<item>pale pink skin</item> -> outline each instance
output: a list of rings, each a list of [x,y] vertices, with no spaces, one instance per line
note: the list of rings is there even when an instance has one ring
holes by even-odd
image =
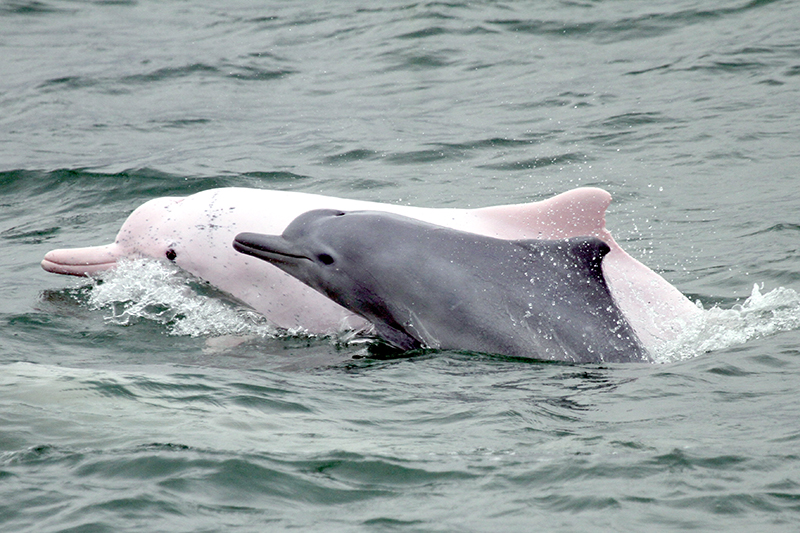
[[[578,188],[540,202],[474,209],[422,208],[329,197],[305,193],[241,188],[210,189],[184,198],[168,197],[151,200],[134,211],[122,226],[114,243],[105,246],[54,250],[46,254],[41,266],[47,271],[62,274],[88,276],[113,268],[120,259],[146,257],[166,260],[167,249],[176,251],[175,264],[250,305],[277,327],[303,330],[315,334],[326,334],[367,325],[365,321],[268,263],[236,252],[232,247],[233,237],[241,232],[281,234],[286,226],[300,214],[313,209],[376,210],[392,212],[460,230],[506,239],[556,239],[577,236],[597,236],[612,248],[603,263],[604,274],[616,302],[646,348],[652,353],[666,341],[672,340],[700,310],[663,278],[622,250],[605,227],[605,212],[611,201],[610,193],[596,188]]]

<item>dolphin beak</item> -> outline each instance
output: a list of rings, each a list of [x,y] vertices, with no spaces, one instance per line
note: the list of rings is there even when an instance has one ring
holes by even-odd
[[[281,236],[268,235],[253,233],[240,233],[234,238],[233,247],[238,252],[272,263],[296,264],[301,260],[308,260],[309,258],[305,255],[294,245],[286,240]]]
[[[89,276],[95,273],[115,268],[118,258],[117,245],[113,243],[103,246],[68,249],[59,249],[48,252],[41,263],[42,269],[53,273],[78,276]]]

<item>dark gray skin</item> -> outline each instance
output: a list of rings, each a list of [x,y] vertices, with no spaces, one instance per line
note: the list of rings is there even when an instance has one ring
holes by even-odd
[[[372,211],[313,210],[297,217],[279,237],[245,232],[236,236],[233,245],[236,250],[271,263],[374,324],[379,337],[402,350],[425,348],[460,350],[568,362],[650,362],[650,358],[612,298],[602,272],[602,260],[610,248],[595,237],[580,237],[562,240],[502,240],[454,230],[394,214]]]

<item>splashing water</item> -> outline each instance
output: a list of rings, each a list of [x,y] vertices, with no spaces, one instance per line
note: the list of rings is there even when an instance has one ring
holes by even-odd
[[[267,324],[265,319],[256,312],[217,297],[200,294],[196,288],[208,287],[175,266],[149,259],[120,261],[114,270],[109,272],[99,281],[95,282],[89,301],[91,307],[100,310],[110,310],[112,314],[105,319],[116,325],[129,325],[137,319],[150,320],[166,326],[170,334],[180,336],[243,336],[248,335],[271,336],[277,333],[276,328]]]
[[[746,301],[729,309],[714,307],[704,311],[694,323],[689,325],[682,335],[662,346],[657,352],[655,358],[656,362],[664,363],[687,359],[709,352],[720,350],[744,343],[748,341],[800,328],[800,294],[791,289],[779,287],[765,294],[761,293],[760,287],[756,284]],[[702,305],[698,301],[698,305],[702,310]]]

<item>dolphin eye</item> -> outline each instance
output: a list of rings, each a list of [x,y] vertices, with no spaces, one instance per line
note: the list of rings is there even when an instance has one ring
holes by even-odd
[[[173,261],[175,260],[177,255],[175,251],[171,248],[166,251],[166,257],[169,261]]]
[[[325,265],[329,265],[333,263],[335,261],[334,260],[330,255],[323,253],[317,256],[320,262],[321,262]]]

